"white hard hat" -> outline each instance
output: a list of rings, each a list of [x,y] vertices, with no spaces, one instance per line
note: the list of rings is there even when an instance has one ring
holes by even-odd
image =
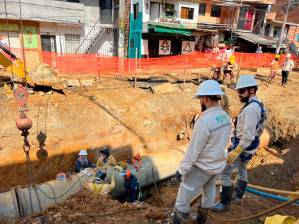
[[[287,54],[287,56],[285,57],[290,58],[291,56],[291,54]]]
[[[80,153],[79,151],[78,156],[88,156],[88,154],[86,150],[80,150]]]
[[[222,91],[220,86],[219,83],[213,80],[207,80],[203,82],[199,85],[199,86],[198,90],[194,98],[198,98],[200,96],[205,96],[220,95],[224,95],[224,92]]]
[[[236,84],[236,89],[240,89],[250,87],[257,86],[257,83],[253,75],[243,75],[242,77],[241,75]]]

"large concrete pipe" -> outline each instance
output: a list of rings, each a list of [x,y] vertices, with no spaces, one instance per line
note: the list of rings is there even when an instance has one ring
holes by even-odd
[[[63,202],[66,198],[82,189],[83,189],[85,183],[91,181],[93,172],[86,174],[80,173],[76,175],[73,175],[71,179],[67,179],[67,180],[63,182],[55,180],[50,181],[42,184],[31,187],[23,188],[19,188],[16,190],[19,201],[19,206],[20,216],[23,217],[32,213],[33,212],[37,212],[41,211],[45,209],[50,205],[61,202]]]
[[[14,189],[11,189],[11,190],[0,194],[0,217],[13,218],[20,218],[17,199],[16,197],[16,193]]]
[[[131,165],[128,166],[128,169],[136,176],[141,187],[143,187],[154,184],[154,183],[168,178],[174,175],[185,153],[185,149],[184,147],[180,149],[179,148],[173,149],[164,150],[151,155],[145,156],[142,160],[143,164],[138,173],[135,168]],[[124,177],[120,175],[120,172],[112,168],[108,172],[110,177],[112,171],[115,177],[116,183],[116,188],[112,191],[112,195],[115,197],[119,196],[125,193],[124,182]]]
[[[84,174],[80,173],[72,176],[71,180],[67,180],[62,182],[55,180],[31,187],[23,188],[18,188],[16,191],[19,202],[19,209],[16,201],[12,196],[13,191],[0,194],[0,205],[3,209],[3,211],[9,211],[2,215],[7,218],[6,214],[10,214],[10,216],[15,218],[22,217],[29,215],[33,212],[39,212],[56,203],[64,201],[66,198],[82,189],[85,183],[93,181],[92,173],[93,175],[95,171],[89,171],[88,174]],[[143,158],[143,164],[138,173],[133,166],[129,164],[128,168],[137,177],[141,187],[145,187],[161,180],[167,179],[175,173],[178,166],[183,157],[185,152],[183,147],[182,149],[164,150]],[[108,171],[108,176],[111,176],[113,172],[115,176],[116,186],[112,193],[113,196],[119,196],[125,193],[124,182],[124,177],[122,176],[120,171],[112,167]],[[10,203],[4,203],[1,199],[7,197],[10,199],[4,199]],[[19,210],[21,214],[17,214]]]
[[[260,148],[268,146],[271,142],[273,137],[273,133],[270,127],[268,126],[266,126],[260,138],[260,144],[259,146]]]

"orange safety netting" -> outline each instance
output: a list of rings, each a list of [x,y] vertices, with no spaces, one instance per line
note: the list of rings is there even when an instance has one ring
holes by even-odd
[[[181,72],[186,69],[209,68],[213,66],[220,66],[224,63],[222,55],[210,53],[201,53],[197,52],[186,55],[171,56],[155,58],[145,58],[133,59],[96,55],[98,54],[68,55],[61,55],[53,53],[42,52],[43,62],[55,67],[59,72],[67,74],[71,73],[72,74],[89,73],[101,75],[102,74],[115,74],[124,75],[133,74],[136,72],[140,73],[150,71],[158,71],[163,73],[174,72]],[[270,54],[262,53],[264,54],[248,53],[234,53],[237,65],[244,68],[270,67],[271,62],[274,60],[274,54]],[[297,66],[299,62],[299,57],[291,56]],[[285,56],[280,57],[280,63],[284,61]]]
[[[217,54],[213,53],[206,53],[196,52],[186,55],[169,56],[156,58],[145,58],[133,59],[109,56],[105,56],[96,54],[66,54],[46,52],[31,51],[37,54],[41,63],[45,63],[51,66],[61,74],[83,74],[106,75],[131,75],[136,73],[141,74],[151,71],[156,72],[159,74],[174,72],[182,72],[187,69],[208,68],[220,66],[224,63],[224,55],[220,53]],[[261,54],[251,53],[244,53],[236,52],[234,54],[236,59],[235,60],[236,64],[241,68],[246,68],[269,67],[275,56],[274,54],[269,54],[265,53]],[[297,67],[299,66],[299,56],[291,55]],[[27,56],[30,50],[25,49],[26,63],[33,58]],[[21,53],[20,49],[14,49],[13,51],[18,57]],[[284,62],[285,55],[282,55],[280,59],[280,63]]]

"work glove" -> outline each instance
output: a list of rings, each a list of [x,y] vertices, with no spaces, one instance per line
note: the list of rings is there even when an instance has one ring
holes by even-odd
[[[178,182],[181,182],[182,180],[182,176],[177,169],[176,174],[177,175],[175,175]]]
[[[241,146],[238,145],[235,149],[228,154],[227,163],[228,165],[232,165],[244,150]]]

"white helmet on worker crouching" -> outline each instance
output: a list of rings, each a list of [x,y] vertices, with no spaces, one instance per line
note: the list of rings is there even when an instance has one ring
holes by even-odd
[[[240,89],[245,88],[257,86],[257,84],[256,80],[253,75],[243,75],[242,77],[241,75],[236,84],[236,89]]]
[[[201,96],[215,96],[224,95],[224,93],[221,88],[218,82],[217,82],[213,80],[207,80],[203,82],[199,85],[198,91],[194,97],[195,98],[199,98]]]
[[[88,154],[86,150],[80,150],[80,153],[79,151],[78,156],[88,156]]]

